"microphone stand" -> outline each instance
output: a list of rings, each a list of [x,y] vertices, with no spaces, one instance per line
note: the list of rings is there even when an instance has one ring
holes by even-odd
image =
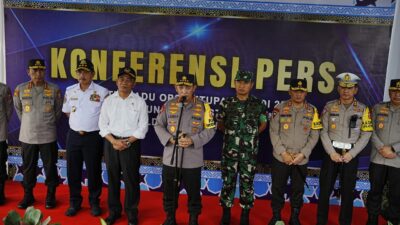
[[[178,151],[179,147],[178,144],[179,134],[181,133],[180,129],[183,111],[184,102],[186,101],[186,96],[183,96],[181,100],[179,101],[180,115],[179,113],[178,123],[175,135],[174,136],[174,144],[172,156],[170,161],[170,165],[174,165],[175,169],[174,174],[173,195],[173,199],[174,215],[176,209],[178,193],[179,189],[180,181],[179,183],[180,177],[180,171],[178,171]],[[180,169],[182,169],[183,155],[184,150],[182,147],[181,161],[180,165]]]

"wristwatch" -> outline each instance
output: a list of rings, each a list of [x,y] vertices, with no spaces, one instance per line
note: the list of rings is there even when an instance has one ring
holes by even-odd
[[[130,143],[127,139],[126,143],[127,147],[130,147],[131,145],[131,141]]]

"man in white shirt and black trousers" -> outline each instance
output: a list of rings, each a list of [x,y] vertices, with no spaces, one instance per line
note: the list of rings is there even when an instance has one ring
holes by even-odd
[[[99,200],[102,188],[101,169],[101,163],[103,152],[103,140],[99,133],[98,121],[102,104],[105,98],[108,94],[108,90],[93,82],[93,78],[95,73],[93,63],[87,59],[83,59],[78,62],[76,71],[79,83],[70,86],[66,89],[62,111],[69,117],[69,122],[70,130],[68,131],[66,144],[67,156],[67,173],[70,197],[70,202],[69,207],[65,213],[66,216],[74,216],[81,208],[82,199],[81,192],[82,172],[83,162],[85,162],[88,184],[89,196],[89,200],[92,216],[98,216],[102,213],[99,204]]]
[[[120,200],[120,183],[121,171],[123,180],[125,184],[125,201],[124,206],[128,219],[128,225],[138,225],[138,207],[140,196],[140,176],[139,172],[140,162],[140,139],[144,138],[148,130],[148,115],[146,102],[139,96],[133,93],[131,89],[135,86],[136,76],[135,72],[132,68],[126,67],[120,69],[116,83],[118,87],[118,91],[109,96],[104,102],[101,110],[99,122],[100,131],[100,135],[105,138],[104,147],[104,153],[108,176],[108,199],[109,215],[106,219],[106,223],[110,225],[115,223],[116,220],[121,217],[122,206]]]

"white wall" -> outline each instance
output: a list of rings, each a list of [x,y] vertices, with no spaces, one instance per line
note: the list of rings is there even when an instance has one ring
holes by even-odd
[[[389,100],[388,91],[387,91],[390,84],[390,80],[393,79],[400,79],[400,3],[399,1],[396,5],[394,21],[392,31],[389,53],[387,70],[386,77],[385,88],[384,101],[388,101]]]
[[[0,82],[5,83],[6,83],[6,74],[5,70],[6,66],[5,59],[5,43],[4,24],[4,1],[2,0],[0,0]]]

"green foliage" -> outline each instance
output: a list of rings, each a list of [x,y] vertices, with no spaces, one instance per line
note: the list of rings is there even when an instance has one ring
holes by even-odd
[[[101,225],[107,225],[107,224],[104,219],[100,218]]]
[[[58,223],[54,224],[50,224],[50,222],[51,218],[49,217],[48,216],[46,220],[42,221],[43,215],[40,210],[36,209],[32,206],[26,209],[23,219],[15,210],[10,211],[7,216],[3,219],[4,225],[61,225]]]
[[[14,210],[13,210],[9,212],[7,216],[3,219],[4,224],[7,225],[20,225],[21,218],[19,214]]]

